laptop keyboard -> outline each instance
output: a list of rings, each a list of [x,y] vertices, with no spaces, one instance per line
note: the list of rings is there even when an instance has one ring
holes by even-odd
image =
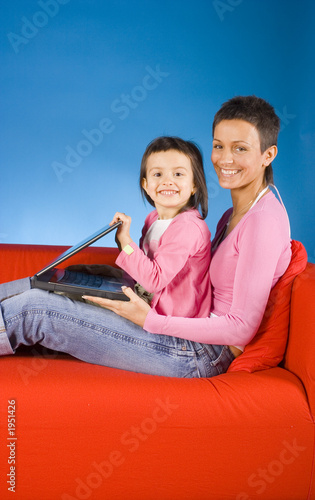
[[[65,270],[65,274],[59,281],[59,283],[65,283],[74,285],[79,286],[87,286],[95,288],[99,288],[102,284],[103,280],[101,276],[97,275],[92,275],[85,273]]]

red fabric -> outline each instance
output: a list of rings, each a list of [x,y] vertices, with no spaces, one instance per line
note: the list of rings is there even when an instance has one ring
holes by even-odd
[[[2,283],[30,276],[32,276],[48,264],[69,247],[65,246],[32,245],[12,244],[0,244],[1,261],[0,270],[0,283]],[[86,248],[57,267],[65,267],[69,265],[80,264],[102,264],[115,265],[115,260],[118,254],[118,248],[102,247],[94,247]]]
[[[184,379],[150,376],[83,363],[66,355],[50,353],[37,346],[0,359],[0,498],[23,500],[126,500],[168,500],[315,500],[314,463],[314,421],[309,407],[314,391],[314,291],[315,265],[308,264],[308,268],[293,281],[290,335],[284,369],[279,367],[254,373],[242,371],[220,375],[211,379]],[[0,245],[0,279],[17,279],[27,264],[27,274],[31,274],[50,260],[51,248]],[[11,451],[8,425],[9,403],[13,398],[16,402],[15,409],[16,446]],[[16,460],[16,491],[13,495],[7,482],[10,466],[8,462],[11,452]],[[106,249],[95,250],[89,263],[110,263],[116,251],[108,249],[108,261],[105,257]]]
[[[314,425],[311,419],[302,385],[293,374],[280,368],[250,374],[242,372],[221,375],[210,379],[179,379],[149,376],[87,364],[64,356],[52,357],[38,355],[33,347],[28,356],[7,356],[0,361],[1,398],[0,403],[0,500],[158,500],[306,500],[310,482],[312,462]],[[16,399],[16,494],[7,490],[6,475],[9,469],[8,458],[7,400]]]
[[[283,359],[288,337],[291,291],[294,278],[305,269],[307,262],[307,254],[305,248],[300,242],[293,240],[291,245],[292,249],[292,254],[291,261],[286,271],[271,291],[264,316],[258,331],[254,338],[245,348],[244,352],[232,362],[228,371],[231,372],[242,370],[252,372],[277,366]]]
[[[284,367],[298,376],[302,382],[308,395],[308,399],[311,410],[315,420],[315,319],[314,315],[315,299],[315,264],[308,263],[304,272],[298,276],[293,285],[290,314],[290,331],[288,343],[284,359]]]

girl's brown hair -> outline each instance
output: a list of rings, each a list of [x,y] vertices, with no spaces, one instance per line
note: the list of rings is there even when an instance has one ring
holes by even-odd
[[[203,219],[206,218],[208,211],[208,194],[203,163],[202,153],[201,152],[197,145],[190,141],[186,141],[180,138],[172,136],[162,136],[153,140],[147,147],[142,158],[140,172],[140,188],[142,196],[152,205],[154,206],[154,202],[146,192],[142,185],[143,179],[146,178],[147,158],[153,153],[163,152],[171,150],[175,150],[186,155],[190,159],[192,167],[194,184],[197,191],[190,198],[186,206],[180,211],[183,211],[191,208],[195,208],[200,211]]]

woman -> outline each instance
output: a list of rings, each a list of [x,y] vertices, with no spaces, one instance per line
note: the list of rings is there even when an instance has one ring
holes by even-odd
[[[0,300],[12,296],[1,303],[3,320],[0,329],[0,352],[8,355],[20,344],[32,345],[37,342],[49,348],[65,352],[88,362],[151,374],[180,377],[209,377],[226,371],[229,365],[256,333],[263,315],[271,288],[285,271],[291,259],[289,222],[284,208],[269,189],[269,185],[272,181],[272,162],[277,153],[277,138],[280,122],[273,109],[267,102],[253,96],[235,98],[225,103],[215,116],[213,127],[213,145],[212,160],[221,186],[231,191],[233,208],[226,212],[220,220],[213,243],[214,249],[210,269],[213,291],[212,311],[209,318],[186,318],[163,316],[156,313],[128,287],[125,291],[131,302],[112,301],[88,297],[106,309],[102,309],[37,290],[28,290],[30,283],[26,280],[0,286]]]

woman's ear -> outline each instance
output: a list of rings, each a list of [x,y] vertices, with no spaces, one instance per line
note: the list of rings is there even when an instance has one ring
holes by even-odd
[[[278,151],[277,146],[273,145],[264,152],[264,161],[263,163],[266,167],[270,165],[277,155]]]

